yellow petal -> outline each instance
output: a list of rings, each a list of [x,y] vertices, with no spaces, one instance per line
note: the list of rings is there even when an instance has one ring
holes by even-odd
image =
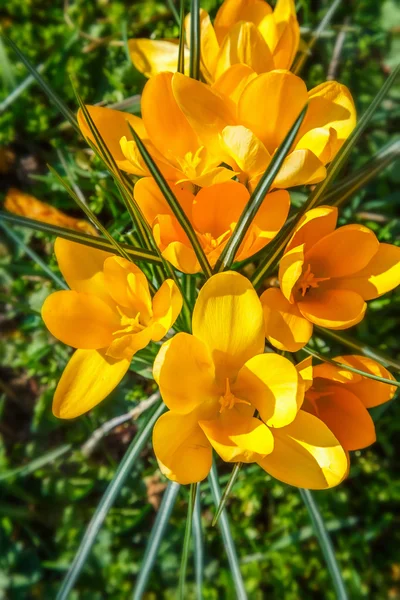
[[[304,256],[304,244],[290,249],[284,253],[280,262],[279,269],[279,278],[281,291],[287,300],[292,303],[294,302],[293,295],[293,290],[302,274],[305,259]]]
[[[272,345],[281,350],[286,350],[292,352],[296,352],[302,348],[310,340],[313,330],[313,326],[308,319],[304,318],[300,312],[296,304],[290,304],[279,289],[273,288],[269,288],[264,292],[260,298],[264,310],[265,333],[266,337]]]
[[[112,392],[120,382],[129,368],[130,360],[116,360],[106,356],[104,351],[90,350],[83,350],[79,349],[73,354],[63,373],[56,389],[53,401],[53,413],[56,417],[68,419],[77,417],[91,409],[98,404]]]
[[[272,70],[274,66],[272,55],[269,48],[261,34],[253,23],[240,21],[233,26],[225,37],[219,52],[216,66],[215,77],[218,78],[228,69],[233,65],[238,64],[244,64],[248,66],[257,73],[263,73]]]
[[[321,239],[306,253],[304,261],[311,265],[311,272],[318,277],[345,277],[353,274],[364,268],[371,260],[377,252],[379,248],[379,243],[374,233],[366,227],[356,224],[351,224],[339,228]]]
[[[201,72],[204,78],[207,83],[212,83],[215,72],[217,58],[219,50],[219,44],[217,40],[216,35],[209,16],[205,10],[200,9],[200,60]],[[185,28],[187,44],[190,48],[191,13],[189,13],[185,19]]]
[[[220,7],[217,13],[214,24],[216,35],[221,44],[226,35],[234,25],[240,21],[250,22],[258,25],[266,15],[272,13],[272,10],[268,3],[263,0],[225,0]]]
[[[265,171],[271,159],[270,155],[260,140],[248,129],[239,125],[237,126],[228,126],[224,128],[221,134],[221,138],[224,150],[231,157],[242,172],[248,177],[252,177]]]
[[[286,157],[273,183],[274,187],[284,189],[301,185],[308,185],[320,182],[326,177],[326,169],[322,163],[310,149],[296,149]]]
[[[314,373],[314,368],[312,364],[312,357],[308,355],[308,357],[296,365],[295,364],[296,369],[300,376],[303,382],[305,387],[305,392],[311,387],[313,383]]]
[[[272,452],[273,448],[273,437],[267,426],[258,419],[251,416],[244,416],[234,409],[226,410],[216,419],[207,421],[200,421],[199,424],[212,446],[223,460],[227,462],[253,462]]]
[[[214,366],[206,346],[194,336],[184,333],[179,333],[163,344],[155,360],[153,368],[153,376],[159,386],[161,395],[166,405],[176,413],[187,414],[199,405],[210,399],[217,398],[218,394],[214,387]]]
[[[132,39],[128,40],[128,47],[132,62],[137,70],[149,78],[162,72],[168,71],[175,72],[177,68],[178,60],[179,46],[176,41],[162,40],[153,40],[146,38],[140,38],[138,39]],[[185,48],[185,69],[188,69],[189,63],[189,52]]]
[[[175,282],[170,279],[166,279],[153,297],[153,319],[152,338],[155,342],[161,340],[166,334],[175,322],[181,311],[183,302],[182,296]]]
[[[235,124],[235,119],[232,108],[229,103],[229,99],[222,96],[209,86],[184,75],[177,73],[173,75],[172,84],[174,95],[178,104],[201,141],[202,144],[208,149],[210,153],[221,157],[221,163],[223,158],[221,151],[219,135],[226,126]]]
[[[107,346],[112,340],[113,333],[119,326],[120,321],[117,313],[107,304],[97,296],[71,291],[58,291],[47,297],[42,307],[42,317],[47,327],[54,337],[66,344],[76,348],[89,349],[98,349]]]
[[[106,351],[106,355],[115,359],[121,360],[122,359],[126,359],[130,362],[133,356],[140,350],[146,347],[150,342],[152,338],[152,328],[151,326],[135,333],[123,333],[118,337],[114,336],[115,338],[108,347]]]
[[[151,300],[148,283],[146,277],[139,267],[124,258],[118,257],[111,257],[104,262],[104,279],[107,290],[118,306],[127,308],[141,315],[143,321],[148,320],[151,316],[152,311]]]
[[[239,101],[238,110],[238,119],[240,123],[252,131],[264,144],[270,155],[279,146],[308,100],[307,90],[305,84],[300,78],[289,72],[277,70],[260,75],[247,85]],[[259,102],[261,97],[263,101]]]
[[[202,271],[193,248],[179,241],[169,243],[162,251],[162,256],[172,264],[175,268],[184,273],[189,274],[197,273]]]
[[[294,422],[286,427],[272,430],[274,437],[274,451],[259,462],[259,465],[272,476],[290,485],[308,489],[324,489],[336,486],[347,476],[349,465],[348,456],[336,438],[324,423],[313,415],[300,410]]]
[[[135,175],[149,177],[150,173],[144,161],[136,144],[133,140],[129,140],[124,135],[120,140],[120,146],[122,154],[125,158],[121,161],[117,161],[117,166],[122,170]],[[149,140],[145,139],[144,142],[146,148],[152,157],[154,161],[164,176],[167,180],[176,181],[182,177],[182,172],[162,155]]]
[[[286,248],[286,252],[294,247],[304,244],[304,251],[306,252],[321,239],[330,233],[335,230],[338,216],[338,211],[337,207],[321,206],[306,212],[297,225],[294,233]]]
[[[238,273],[232,272],[224,272],[213,276],[205,283],[200,292],[194,309],[192,326],[193,334],[207,346],[216,367],[216,376],[223,383],[229,377],[235,377],[238,371],[249,358],[262,352],[264,348],[263,314],[260,301],[250,281]]]
[[[324,128],[316,128],[307,132],[300,138],[295,147],[295,150],[308,149],[316,156],[323,165],[325,165],[331,161],[334,156],[337,142],[337,134],[335,129],[331,128],[328,129]]]
[[[273,58],[276,69],[290,69],[299,47],[300,37],[300,28],[296,17],[289,18],[287,23],[282,24],[278,23],[278,30],[279,40],[273,51]],[[275,8],[274,17],[275,17],[276,10]]]
[[[105,144],[116,161],[125,161],[120,146],[120,139],[125,135],[129,141],[133,139],[129,128],[128,123],[132,126],[141,138],[147,137],[145,128],[142,119],[132,114],[103,107],[85,105],[88,111]],[[95,145],[95,140],[81,110],[79,110],[77,116],[79,126],[83,135]]]
[[[193,205],[192,217],[195,230],[201,233],[209,233],[215,240],[233,226],[235,226],[245,206],[249,199],[250,195],[246,187],[240,183],[232,181],[214,185],[200,190],[196,196]]]
[[[234,176],[238,174],[230,169],[223,167],[215,167],[211,168],[204,173],[200,175],[191,177],[186,179],[182,179],[177,182],[180,183],[186,181],[190,181],[194,185],[201,187],[208,187],[217,184],[226,182],[231,181]]]
[[[155,180],[151,177],[145,177],[136,182],[134,189],[134,197],[148,223],[152,225],[158,215],[173,215],[172,211],[164,197]],[[180,185],[169,183],[171,189],[178,200],[185,213],[190,218],[194,196],[192,193],[185,189]]]
[[[342,280],[337,281],[337,285],[346,289],[352,290],[360,294],[366,300],[370,300],[378,297],[396,288],[400,283],[400,247],[380,242],[378,251],[376,253],[362,270]]]
[[[248,401],[258,410],[263,421],[270,427],[283,427],[293,421],[301,405],[303,398],[298,396],[299,376],[295,366],[287,359],[274,353],[256,355],[246,362],[239,372],[236,382],[232,386],[232,393],[237,397]]]
[[[366,309],[366,305],[361,296],[357,293],[345,290],[327,289],[316,288],[318,289],[309,291],[303,299],[298,304],[299,309],[303,316],[308,319],[313,323],[320,326],[338,330],[342,329],[346,329],[358,323],[363,319]]]
[[[249,82],[257,77],[257,74],[249,66],[242,64],[235,64],[225,71],[215,82],[212,87],[220,94],[227,97],[236,105],[244,89]]]
[[[208,440],[192,415],[183,415],[167,412],[159,418],[154,427],[153,434],[153,447],[162,473],[171,480],[183,485],[200,481],[206,478],[210,470],[212,462],[212,449]]]

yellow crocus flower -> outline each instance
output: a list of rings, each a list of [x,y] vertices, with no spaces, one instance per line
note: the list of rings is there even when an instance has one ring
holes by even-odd
[[[336,207],[322,206],[309,211],[303,216],[285,250],[279,266],[280,289],[274,288],[267,289],[261,297],[264,309],[266,336],[275,347],[294,352],[304,346],[311,337],[314,324],[331,329],[339,330],[348,328],[358,323],[363,319],[367,306],[365,301],[376,298],[395,288],[400,282],[400,247],[379,242],[372,230],[359,224],[351,224],[336,228],[338,212]]]
[[[284,139],[302,109],[308,102],[308,110],[297,137],[274,182],[273,187],[284,189],[295,186],[317,183],[326,177],[325,165],[331,162],[356,125],[356,114],[353,100],[349,91],[345,86],[333,81],[326,82],[308,91],[303,80],[286,70],[274,70],[258,76],[250,67],[243,65],[233,65],[211,86],[178,73],[172,76],[172,89],[174,98],[201,142],[212,155],[219,156],[239,174],[239,180],[247,184],[252,191],[268,166],[275,152]]]
[[[247,65],[259,74],[275,69],[290,69],[299,46],[300,32],[293,0],[278,0],[274,10],[263,0],[225,0],[218,11],[213,26],[206,10],[200,10],[200,43],[201,73],[206,83],[212,83],[231,66],[237,64]],[[135,67],[146,76],[150,77],[163,71],[176,71],[178,60],[178,45],[176,40],[132,39],[128,41],[131,58]],[[186,39],[188,46],[190,41],[190,15],[185,19]],[[187,71],[189,51],[185,49],[185,67]]]
[[[46,299],[42,308],[42,317],[48,329],[57,339],[77,349],[68,363],[58,384],[53,401],[53,414],[61,418],[74,418],[86,412],[98,404],[119,384],[129,367],[133,355],[152,341],[160,341],[172,326],[180,312],[182,305],[182,296],[173,280],[166,280],[152,299],[145,275],[137,266],[123,258],[57,237],[55,251],[60,269],[71,290],[55,292]]]
[[[199,138],[178,106],[171,88],[172,74],[166,72],[151,78],[144,87],[141,102],[142,118],[126,113],[103,107],[87,106],[89,113],[119,168],[129,173],[140,176],[150,175],[133,139],[128,124],[132,126],[143,142],[166,179],[170,181],[190,182],[198,186],[205,186],[229,180],[235,175],[233,171],[221,165],[222,159],[219,154],[213,154],[200,142]],[[81,110],[78,113],[78,123],[84,136],[95,143],[93,136]]]
[[[302,375],[306,367],[298,371],[288,359],[273,353],[264,354],[264,334],[262,305],[252,285],[244,276],[234,272],[225,272],[212,276],[201,289],[194,309],[192,325],[193,334],[179,333],[163,344],[155,361],[153,373],[165,403],[170,410],[158,419],[153,431],[153,446],[162,472],[170,479],[183,484],[200,481],[206,477],[211,467],[212,448],[227,462],[258,462],[263,469],[285,482],[306,488],[319,489],[335,486],[347,475],[348,459],[345,452],[333,434],[321,420],[301,409],[307,378]]]
[[[241,214],[249,200],[250,194],[243,184],[234,181],[230,181],[203,188],[195,195],[181,186],[171,184],[171,188],[189,219],[203,248],[209,263],[213,267],[234,230]],[[186,273],[195,273],[202,270],[188,238],[163,196],[153,178],[143,178],[135,184],[134,193],[135,199],[152,229],[155,240],[165,259],[169,260],[177,269]],[[237,253],[236,260],[243,260],[253,255],[267,245],[275,236],[285,223],[290,206],[290,197],[288,191],[280,190],[266,196]]]

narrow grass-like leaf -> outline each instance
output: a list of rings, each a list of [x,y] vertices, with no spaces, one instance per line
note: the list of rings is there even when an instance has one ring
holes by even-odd
[[[171,11],[171,12],[175,19],[178,25],[180,25],[180,20],[179,15],[176,8],[173,0],[167,0],[167,3]]]
[[[33,66],[25,55],[13,41],[7,36],[3,34],[4,39],[18,56],[28,70],[38,83],[42,89],[49,98],[57,107],[60,112],[78,133],[80,133],[79,127],[75,116],[69,108],[54,91],[43,78],[36,68]]]
[[[44,454],[28,463],[17,468],[0,473],[0,481],[16,477],[24,477],[40,469],[46,465],[53,462],[57,459],[69,452],[72,448],[71,444],[65,444]]]
[[[195,576],[196,586],[196,600],[202,600],[203,596],[202,590],[203,582],[204,560],[203,541],[201,517],[201,508],[200,485],[197,486],[196,498],[193,515],[193,527],[194,549]]]
[[[400,371],[400,362],[388,356],[382,352],[374,349],[367,345],[341,332],[327,329],[318,326],[314,326],[321,336],[330,338],[348,347],[352,350],[354,350],[383,364],[384,366],[393,368]]]
[[[341,368],[341,369],[349,371],[363,376],[364,377],[397,387],[400,387],[400,381],[392,380],[374,375],[365,371],[361,370],[332,359],[321,354],[306,346],[301,349],[310,355],[320,360]]]
[[[141,600],[146,591],[147,584],[159,550],[161,542],[163,541],[165,532],[172,512],[174,508],[180,487],[176,482],[170,482],[165,492],[149,537],[141,566],[135,586],[132,600]]]
[[[233,580],[236,594],[238,600],[247,600],[247,595],[245,589],[244,584],[240,570],[236,549],[231,533],[228,518],[224,509],[221,513],[218,523],[221,533]],[[213,464],[208,479],[215,506],[218,507],[221,500],[221,492],[219,484],[217,471],[214,462]]]
[[[47,274],[49,278],[53,280],[57,287],[59,287],[62,289],[69,289],[65,282],[59,278],[57,274],[53,273],[46,263],[28,246],[5,224],[0,221],[0,228],[12,239],[14,243],[21,247],[28,256]]]
[[[346,141],[328,168],[326,178],[319,184],[315,188],[302,209],[297,215],[289,229],[284,228],[283,232],[277,237],[267,260],[259,265],[252,277],[252,284],[257,288],[263,280],[275,266],[277,261],[286,245],[289,241],[296,226],[303,215],[309,210],[320,203],[327,189],[339,173],[345,164],[351,152],[368,125],[374,113],[381,102],[394,83],[398,74],[400,69],[399,64],[392,72],[379,92],[363,115],[350,136]]]
[[[185,48],[185,42],[184,38],[185,34],[184,21],[184,0],[180,0],[180,13],[179,18],[180,22],[179,43],[178,61],[177,70],[178,73],[184,74],[185,66],[185,56],[184,52]]]
[[[305,48],[301,52],[295,64],[292,69],[295,75],[299,75],[307,59],[311,54],[312,49],[319,38],[331,21],[333,16],[340,4],[342,0],[334,0],[328,9],[325,15],[316,29],[312,33],[309,41]]]
[[[212,522],[212,526],[215,526],[217,523],[222,511],[225,507],[226,502],[228,498],[239,473],[242,463],[238,461],[235,465],[233,469],[228,482],[225,488],[216,512]]]
[[[201,34],[200,27],[200,5],[199,0],[191,0],[190,27],[190,77],[200,81],[200,44],[201,46],[200,38]]]
[[[336,559],[333,546],[329,535],[317,505],[310,491],[305,489],[300,489],[299,491],[309,513],[315,532],[317,538],[321,547],[332,581],[336,594],[338,600],[348,600],[348,596],[341,572]]]
[[[193,514],[196,498],[197,488],[198,484],[193,482],[190,486],[188,508],[185,531],[182,554],[180,569],[179,573],[178,594],[177,593],[178,600],[185,600],[185,592],[186,576],[188,560],[191,544],[191,535],[193,518]]]
[[[59,237],[91,247],[110,252],[115,254],[115,246],[106,239],[94,236],[74,230],[61,227],[13,214],[0,211],[0,221],[11,223],[20,227],[24,227]],[[120,243],[120,245],[129,256],[134,260],[161,264],[162,260],[153,252],[149,250],[136,247],[126,244]]]
[[[267,169],[257,185],[246,206],[239,218],[234,231],[231,237],[228,241],[215,266],[214,272],[219,272],[229,268],[232,264],[238,249],[244,238],[251,224],[275,179],[283,163],[291,148],[306,114],[308,106],[307,104],[300,113],[274,155]]]
[[[36,79],[31,75],[29,75],[0,103],[0,114],[4,112],[8,108]],[[43,73],[47,64],[40,64],[37,68],[37,73],[42,74]]]
[[[189,220],[167,182],[150,155],[142,141],[139,137],[134,129],[130,126],[131,131],[140,153],[146,165],[171,209],[174,215],[184,230],[191,244],[202,269],[206,276],[211,276],[212,272],[211,268],[205,255],[203,249]]]
[[[13,67],[9,59],[2,40],[0,36],[0,63],[1,67],[0,75],[3,80],[4,88],[10,90],[16,87],[16,82],[13,70]]]
[[[150,436],[154,425],[156,421],[165,410],[165,406],[162,402],[148,419],[145,425],[136,436],[133,440],[119,465],[115,474],[100,502],[88,526],[72,563],[63,582],[57,595],[56,600],[67,600],[71,591],[77,580],[84,566],[93,545],[107,515],[122,487]]]

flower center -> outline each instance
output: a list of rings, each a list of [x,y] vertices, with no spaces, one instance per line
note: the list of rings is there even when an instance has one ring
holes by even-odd
[[[202,145],[195,153],[191,152],[187,152],[182,159],[176,159],[181,169],[185,174],[188,179],[196,178],[198,168],[202,160],[201,154],[204,148]]]
[[[133,317],[128,315],[123,312],[121,308],[117,306],[117,309],[120,315],[121,319],[121,329],[114,332],[114,335],[129,334],[137,333],[143,330],[146,326],[140,323],[140,311]]]
[[[219,244],[218,240],[213,237],[211,233],[206,233],[204,234],[203,235],[203,244],[204,250],[206,254],[210,252],[216,248]]]
[[[224,395],[219,397],[220,408],[219,412],[221,413],[227,409],[231,409],[237,404],[243,404],[250,405],[250,403],[244,400],[239,399],[234,396],[230,389],[230,383],[228,377],[226,380],[226,387]]]
[[[298,285],[300,291],[303,297],[304,297],[310,288],[318,288],[320,282],[325,281],[329,279],[327,276],[326,278],[316,277],[311,271],[311,266],[309,263],[306,270],[302,275]]]

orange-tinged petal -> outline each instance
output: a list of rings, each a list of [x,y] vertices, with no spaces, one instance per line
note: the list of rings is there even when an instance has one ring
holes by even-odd
[[[293,303],[293,290],[301,276],[304,264],[304,245],[294,247],[287,251],[285,253],[282,257],[279,266],[279,278],[281,291],[285,297],[289,302]]]
[[[278,288],[269,288],[264,292],[260,298],[263,307],[265,327],[265,336],[272,345],[281,350],[286,350],[292,352],[296,352],[302,348],[310,340],[313,330],[313,326],[308,319],[304,318],[300,312],[296,304],[289,303]]]
[[[159,386],[161,395],[166,405],[176,413],[187,414],[199,405],[213,399],[218,399],[218,394],[214,385],[214,366],[209,353],[205,345],[195,337],[186,333],[179,333],[163,344],[155,360],[153,368],[153,376]]]
[[[320,159],[316,157],[314,153],[308,149],[296,149],[286,157],[273,183],[274,187],[284,189],[301,185],[307,185],[317,183],[323,180],[326,176],[326,170]]]
[[[132,114],[103,107],[85,105],[88,111],[105,144],[116,161],[125,161],[120,146],[120,139],[125,135],[129,141],[132,139],[128,123],[132,126],[141,138],[147,137],[146,131],[142,119]],[[80,108],[77,115],[79,126],[83,135],[95,145],[95,139],[91,132],[90,128]]]
[[[135,175],[149,177],[150,173],[138,148],[136,142],[132,140],[128,140],[126,136],[123,136],[120,140],[120,145],[121,151],[125,159],[121,161],[117,160],[117,166],[122,170]],[[177,168],[175,167],[165,158],[162,155],[147,138],[144,142],[146,148],[152,157],[154,161],[166,179],[173,181],[179,180],[183,173]]]
[[[248,129],[240,125],[236,126],[229,126],[225,127],[221,134],[221,139],[224,150],[231,157],[242,172],[248,177],[252,177],[264,172],[268,166],[271,159],[270,155],[261,141]]]
[[[340,385],[323,385],[318,386],[318,397],[315,401],[315,405],[318,417],[326,424],[338,440],[345,450],[349,451],[364,448],[374,443],[376,439],[374,423],[367,410],[357,396],[344,386]]]
[[[271,52],[269,48],[261,34],[253,23],[249,22],[240,21],[233,26],[223,40],[218,56],[215,74],[216,78],[220,77],[223,73],[233,65],[238,64],[245,64],[258,73],[268,72],[274,68],[274,64]]]
[[[104,283],[103,268],[105,260],[113,255],[111,253],[92,248],[88,246],[70,241],[62,238],[57,238],[54,245],[54,250],[60,270],[65,280],[71,289],[77,291],[96,295],[107,301],[112,301],[105,288]]]
[[[190,247],[182,242],[178,241],[169,243],[162,251],[162,256],[172,264],[175,268],[184,273],[189,274],[199,273],[202,270],[192,247]]]
[[[131,361],[132,357],[140,350],[146,347],[150,342],[152,338],[152,327],[146,327],[146,328],[135,333],[122,333],[120,337],[116,337],[107,348],[106,353],[107,356],[118,360],[125,359]]]
[[[90,349],[98,349],[107,346],[112,340],[113,332],[119,327],[120,321],[117,312],[99,297],[74,291],[58,291],[47,297],[42,307],[42,317],[51,334],[64,343],[75,348]]]
[[[175,282],[170,279],[166,279],[153,297],[153,317],[152,338],[155,342],[161,340],[166,334],[175,322],[181,311],[183,302],[182,296]]]
[[[128,47],[132,62],[137,70],[149,78],[163,72],[168,71],[175,72],[177,68],[179,48],[177,41],[173,40],[153,40],[146,38],[141,38],[137,39],[132,39],[128,40]],[[189,52],[185,47],[184,51],[185,69],[189,68]]]
[[[335,230],[338,216],[338,211],[337,207],[321,206],[310,210],[305,213],[297,225],[294,233],[286,248],[286,252],[292,248],[299,245],[304,244],[305,253],[321,239],[330,233]]]
[[[178,104],[201,141],[201,142],[211,153],[221,157],[221,163],[224,159],[221,153],[221,149],[219,135],[226,126],[235,124],[235,120],[233,109],[230,105],[228,98],[222,96],[209,86],[184,75],[177,73],[173,75],[172,84],[174,95]]]
[[[239,101],[238,108],[238,119],[240,123],[252,131],[264,144],[270,155],[279,146],[308,100],[307,90],[304,82],[298,77],[287,71],[277,70],[260,75],[247,85]],[[263,101],[259,102],[261,97]]]
[[[200,421],[199,424],[212,446],[223,460],[227,462],[237,462],[239,461],[248,463],[253,462],[272,452],[273,448],[273,437],[267,426],[258,419],[251,416],[244,416],[234,409],[226,410],[216,419],[207,421]]]
[[[145,85],[141,99],[141,110],[144,123],[150,139],[158,150],[168,159],[183,158],[187,152],[195,152],[199,146],[198,139],[178,105],[174,97],[171,84],[173,73],[164,72],[152,77]]]
[[[316,128],[307,132],[300,138],[295,147],[295,150],[308,149],[318,158],[320,162],[324,165],[330,162],[334,156],[335,150],[336,149],[337,135],[336,130],[332,128],[327,129],[325,128]]]
[[[136,182],[134,189],[134,197],[148,223],[152,225],[157,216],[162,215],[173,215],[172,211],[155,181],[152,177],[145,177]],[[190,218],[191,214],[192,204],[195,197],[192,193],[185,189],[180,185],[176,185],[170,182],[169,184],[173,192],[187,216]]]
[[[370,261],[377,252],[379,248],[379,243],[374,233],[366,227],[356,224],[350,224],[339,228],[318,241],[305,255],[305,262],[311,265],[311,272],[318,277],[345,277],[351,275],[364,268]]]
[[[211,469],[212,459],[212,449],[210,444],[193,415],[183,415],[167,412],[158,419],[153,429],[153,447],[162,473],[171,480],[184,485],[200,481],[206,477]]]
[[[217,58],[219,50],[219,44],[217,40],[216,35],[209,16],[205,10],[200,9],[200,58],[201,72],[204,78],[207,83],[212,83],[215,72]],[[191,14],[189,13],[185,19],[185,24],[186,38],[189,48],[190,46]]]
[[[400,283],[400,247],[384,243],[380,243],[378,250],[367,265],[360,271],[344,279],[337,282],[338,287],[342,287],[357,292],[366,300],[370,300],[378,297],[396,288]]]
[[[55,392],[52,409],[55,416],[59,418],[71,419],[77,417],[93,408],[109,395],[118,385],[129,368],[130,360],[116,360],[106,356],[104,350],[87,350],[79,349],[73,354],[62,375]]]
[[[127,308],[141,314],[142,319],[148,320],[152,314],[151,299],[147,279],[141,269],[131,262],[121,257],[114,256],[107,259],[104,264],[104,279],[106,288],[110,295],[118,306]]]
[[[282,427],[293,422],[304,398],[298,396],[299,376],[295,366],[287,359],[274,353],[256,355],[248,360],[239,372],[236,382],[232,386],[232,392],[236,397],[249,401],[259,412],[262,419],[269,427]]]
[[[244,89],[249,82],[257,77],[257,74],[248,65],[240,64],[235,64],[225,71],[214,83],[212,87],[220,94],[227,97],[236,105]]]
[[[292,423],[283,428],[273,429],[274,441],[274,451],[259,462],[259,465],[272,476],[290,485],[308,489],[324,489],[336,486],[347,476],[349,465],[348,456],[334,435],[322,421],[301,409]]]
[[[215,18],[214,26],[219,43],[221,43],[226,35],[235,24],[240,21],[250,22],[258,25],[266,15],[272,13],[272,10],[268,3],[263,0],[225,0],[220,7]]]
[[[208,187],[217,184],[226,182],[231,181],[234,176],[238,174],[230,169],[223,167],[214,167],[204,173],[203,174],[185,179],[180,179],[178,183],[189,181],[193,184],[202,187]]]
[[[366,304],[360,295],[354,292],[343,290],[317,288],[310,291],[304,297],[298,304],[299,309],[303,316],[310,320],[314,324],[324,327],[338,330],[348,328],[358,323],[363,319],[366,309]]]
[[[225,272],[214,275],[205,283],[200,292],[194,309],[192,325],[193,335],[202,341],[208,348],[216,367],[216,375],[218,380],[225,383],[226,378],[235,377],[238,371],[249,358],[262,352],[264,348],[264,338],[263,315],[261,304],[257,295],[249,280],[238,273],[232,272]]]
[[[200,190],[196,196],[193,205],[192,216],[193,224],[196,230],[201,233],[209,233],[216,239],[236,224],[245,206],[249,199],[250,195],[246,187],[240,183],[232,181],[214,185]]]
[[[313,383],[314,373],[314,368],[312,364],[312,357],[308,355],[308,357],[296,365],[295,364],[296,369],[300,376],[303,382],[305,387],[305,392],[311,387]]]

